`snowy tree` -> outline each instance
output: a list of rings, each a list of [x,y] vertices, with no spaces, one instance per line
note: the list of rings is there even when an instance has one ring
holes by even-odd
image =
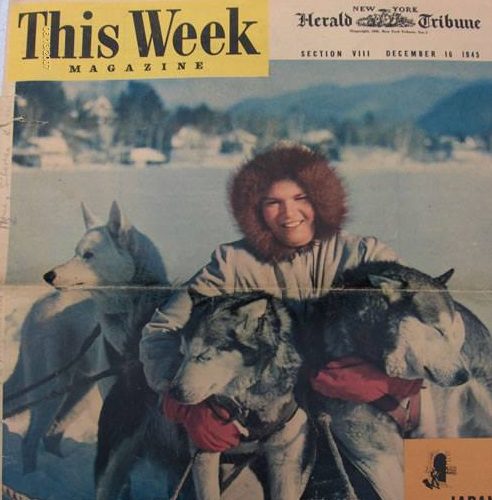
[[[115,141],[123,144],[127,146],[140,147],[150,147],[160,150],[164,150],[165,125],[165,121],[168,114],[161,99],[152,86],[146,83],[130,81],[127,90],[121,93],[115,107],[116,120]]]
[[[17,122],[14,131],[14,143],[16,144],[20,141],[27,141],[30,137],[37,136],[46,136],[59,126],[64,119],[68,109],[68,105],[63,87],[60,82],[20,82],[16,86],[15,117],[23,117],[22,122]]]

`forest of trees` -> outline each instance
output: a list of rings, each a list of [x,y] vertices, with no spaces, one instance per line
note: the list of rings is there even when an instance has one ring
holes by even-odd
[[[299,138],[304,133],[320,126],[331,131],[337,148],[348,146],[375,146],[393,149],[418,159],[427,159],[439,156],[444,159],[450,156],[452,147],[449,140],[443,140],[438,134],[430,135],[414,122],[391,124],[369,112],[358,119],[331,119],[322,124],[313,122],[299,107],[292,107],[285,111],[284,116],[247,113],[235,114],[233,109],[226,111],[215,110],[204,104],[193,107],[183,106],[172,109],[167,106],[151,84],[132,80],[115,98],[77,95],[73,100],[68,98],[60,82],[26,82],[17,84],[15,115],[23,118],[15,127],[13,144],[23,146],[32,136],[48,136],[55,130],[60,131],[75,155],[89,149],[96,158],[98,151],[103,161],[116,157],[116,152],[124,148],[149,147],[167,154],[171,149],[171,139],[183,126],[192,126],[203,133],[212,135],[223,134],[236,129],[243,129],[255,135],[260,147],[279,139],[288,138]],[[490,141],[483,140],[485,144],[490,145]]]
[[[78,97],[72,101],[67,99],[62,84],[58,82],[26,82],[17,85],[16,94],[15,116],[23,118],[15,127],[14,144],[26,142],[31,136],[48,136],[55,130],[60,130],[69,143],[82,142],[95,149],[119,145],[131,147],[148,147],[163,151],[169,150],[172,135],[185,125],[191,125],[202,131],[210,133],[221,133],[231,129],[228,115],[211,109],[205,105],[194,107],[179,107],[172,111],[166,108],[164,103],[151,85],[133,80],[104,113],[88,105],[97,98],[84,98]],[[108,141],[108,128],[111,136]]]

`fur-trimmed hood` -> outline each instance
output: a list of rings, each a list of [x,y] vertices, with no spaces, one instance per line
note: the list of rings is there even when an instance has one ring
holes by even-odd
[[[315,210],[315,239],[328,239],[341,229],[347,213],[346,193],[341,180],[324,156],[300,144],[281,142],[270,149],[257,155],[242,165],[229,181],[229,200],[232,213],[252,252],[262,261],[275,261],[286,260],[305,248],[289,248],[280,243],[274,236],[264,221],[262,213],[262,201],[273,182],[284,180],[291,180],[298,184],[306,193]]]

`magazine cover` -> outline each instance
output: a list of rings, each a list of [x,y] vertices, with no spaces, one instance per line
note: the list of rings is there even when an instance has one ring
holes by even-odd
[[[15,500],[232,499],[491,500],[492,494],[492,287],[490,194],[492,190],[492,26],[490,1],[334,2],[287,0],[224,0],[48,2],[10,0],[4,82],[0,111],[0,245],[3,409],[2,498]]]

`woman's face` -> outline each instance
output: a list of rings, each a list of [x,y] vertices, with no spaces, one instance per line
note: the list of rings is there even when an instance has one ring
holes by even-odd
[[[277,240],[286,246],[295,248],[304,246],[313,240],[315,231],[315,213],[312,205],[303,189],[296,182],[289,180],[282,180],[273,183],[262,202],[262,211],[263,217],[267,225]]]

